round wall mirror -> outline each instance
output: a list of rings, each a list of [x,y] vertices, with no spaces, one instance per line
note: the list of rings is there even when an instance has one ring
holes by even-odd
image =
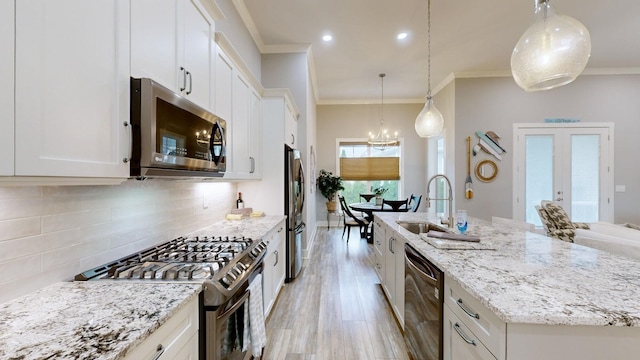
[[[486,159],[481,161],[476,164],[475,170],[475,174],[478,179],[483,182],[490,182],[494,180],[498,173],[498,168],[495,162],[491,160]]]

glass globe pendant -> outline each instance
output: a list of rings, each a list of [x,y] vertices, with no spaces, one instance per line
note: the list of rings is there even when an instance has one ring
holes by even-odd
[[[442,131],[444,127],[444,120],[442,115],[433,103],[433,99],[429,94],[424,107],[417,117],[414,125],[417,133],[420,137],[430,137],[439,135]]]
[[[435,107],[431,93],[430,80],[431,70],[430,54],[431,56],[430,43],[431,38],[430,29],[430,0],[428,0],[428,20],[427,18],[428,40],[428,87],[426,101],[424,107],[417,117],[414,126],[417,133],[420,137],[431,137],[439,135],[442,131],[444,127],[444,120],[440,111]]]
[[[548,0],[533,0],[536,2],[534,22],[524,33],[514,48],[511,58],[511,69],[514,80],[524,90],[530,92],[546,90],[565,85],[575,80],[582,72],[586,66],[590,56],[591,49],[590,34],[584,25],[574,18],[556,13]]]

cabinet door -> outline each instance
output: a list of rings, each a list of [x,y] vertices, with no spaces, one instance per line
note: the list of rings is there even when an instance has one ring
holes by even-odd
[[[14,65],[14,0],[0,0],[0,47],[5,55],[0,56],[0,130],[0,167],[0,175],[14,175]]]
[[[250,127],[249,125],[250,135],[249,139],[250,145],[249,154],[252,167],[250,170],[250,177],[253,179],[260,179],[262,175],[262,115],[261,96],[252,88],[250,98]]]
[[[276,267],[274,281],[274,295],[276,298],[278,294],[285,281],[286,269],[286,238],[285,227],[284,223],[281,223],[277,232],[276,237],[278,242],[276,263]]]
[[[404,329],[404,313],[405,291],[404,281],[405,271],[404,246],[404,242],[403,238],[394,232],[394,237],[395,241],[393,245],[393,249],[395,254],[395,259],[394,270],[395,274],[394,283],[395,289],[394,308],[397,318],[403,329]]]
[[[385,259],[386,249],[385,251],[386,237],[385,230],[378,222],[374,222],[373,236],[374,236],[375,262],[375,270],[381,282],[384,287],[385,279]]]
[[[270,312],[274,299],[274,291],[273,286],[275,274],[276,256],[275,250],[272,250],[272,246],[268,246],[266,255],[263,261],[264,266],[263,273],[263,311],[266,318]],[[265,237],[265,240],[269,240],[270,245],[273,241],[272,237]]]
[[[444,313],[443,346],[443,358],[446,360],[497,360],[465,325],[446,305],[443,312]]]
[[[285,143],[294,148],[296,147],[298,142],[297,135],[297,120],[296,116],[287,103],[285,126]]]
[[[186,82],[183,86],[185,88],[184,93],[189,99],[202,107],[206,109],[210,109],[211,78],[210,74],[212,35],[213,22],[199,2],[195,0],[188,0],[184,5],[184,13],[181,19],[183,22],[183,38],[182,49],[178,50],[183,52],[184,58],[180,66],[184,67],[187,71]],[[179,82],[183,83],[184,79]]]
[[[117,0],[86,1],[80,0],[54,1],[40,0],[16,1],[15,107],[16,175],[32,176],[129,177],[129,164],[122,161],[129,156],[131,146],[130,130],[122,124],[129,122],[129,23],[129,1]]]
[[[385,279],[383,287],[392,306],[394,306],[395,302],[395,260],[396,256],[395,254],[398,250],[396,243],[395,233],[389,229],[385,231],[386,235],[385,250]],[[399,250],[405,251],[401,249]]]
[[[214,113],[223,119],[230,121],[232,118],[232,91],[234,76],[234,67],[231,61],[220,47],[216,46],[215,61],[215,96],[214,100],[215,104],[214,109]]]
[[[178,91],[179,77],[178,50],[178,6],[181,0],[136,0],[131,2],[131,76],[138,78],[150,78],[170,89]]]
[[[233,157],[230,161],[234,178],[247,178],[251,169],[251,162],[249,153],[250,141],[249,113],[250,95],[250,86],[245,78],[236,71],[234,75],[232,98],[233,107],[232,112],[231,131],[233,140],[231,144]]]

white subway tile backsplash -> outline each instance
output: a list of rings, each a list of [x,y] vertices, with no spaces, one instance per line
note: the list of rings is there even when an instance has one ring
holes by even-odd
[[[0,244],[5,240],[25,237],[41,233],[41,222],[39,217],[30,217],[32,218],[13,219],[0,221]]]
[[[76,274],[176,237],[185,235],[223,219],[235,203],[236,183],[209,183],[151,180],[140,181],[130,180],[115,186],[0,187],[0,272],[13,274],[0,285],[0,303],[9,300],[55,282],[69,280]],[[206,196],[208,209],[202,208]]]

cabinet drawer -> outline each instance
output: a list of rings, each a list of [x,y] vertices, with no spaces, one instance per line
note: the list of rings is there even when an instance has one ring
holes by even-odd
[[[159,353],[158,347],[161,345],[164,352],[157,359],[171,359],[180,358],[179,354],[186,353],[191,353],[190,349],[194,348],[193,342],[196,342],[195,348],[197,348],[197,335],[199,327],[199,299],[197,296],[176,313],[126,356],[124,360],[134,360],[153,359],[156,354]]]
[[[498,360],[457,316],[453,312],[446,304],[444,309],[443,350],[443,359],[448,360]]]
[[[506,324],[502,321],[492,312],[467,292],[454,280],[447,276],[445,278],[445,303],[456,316],[462,320],[474,337],[478,338],[498,359],[504,359],[506,348]]]
[[[384,259],[384,254],[383,254],[376,248],[374,251],[375,255],[374,260],[375,260],[374,264],[374,268],[378,277],[382,284],[383,281],[384,283],[384,275],[385,277],[384,268],[385,264]]]

